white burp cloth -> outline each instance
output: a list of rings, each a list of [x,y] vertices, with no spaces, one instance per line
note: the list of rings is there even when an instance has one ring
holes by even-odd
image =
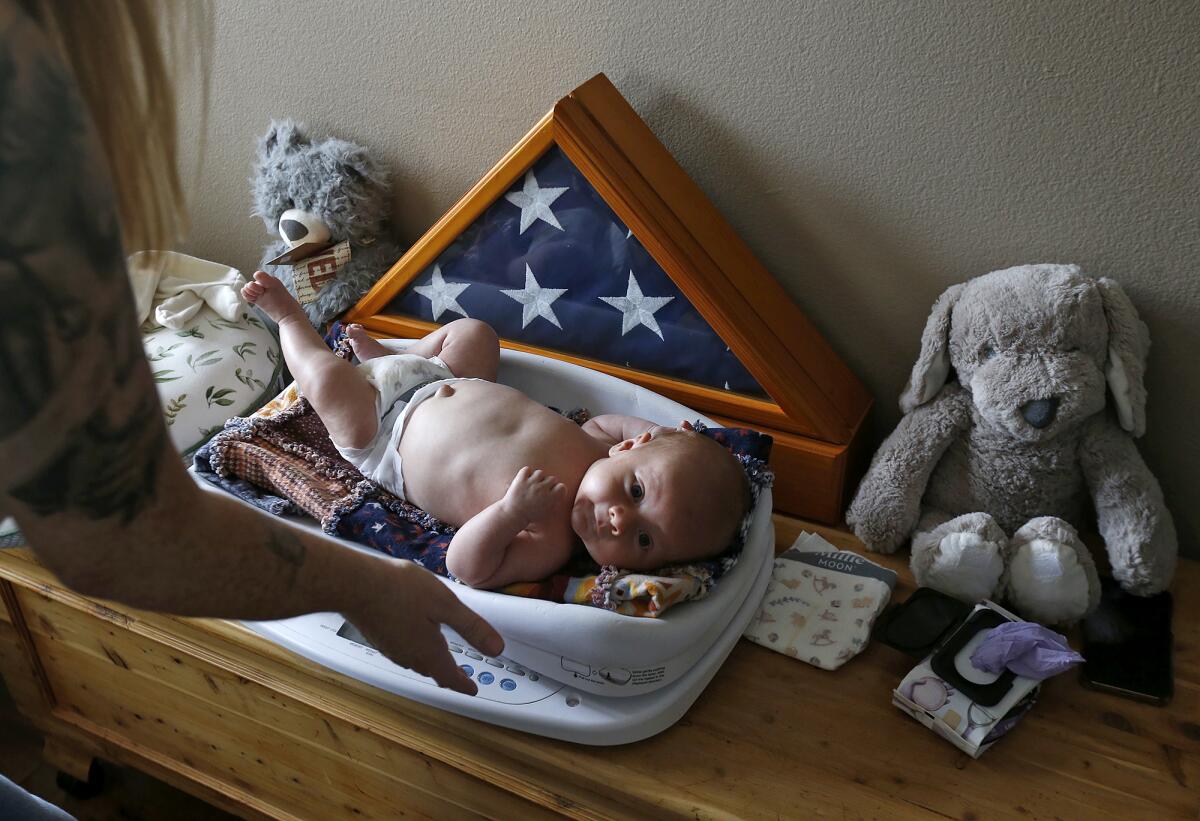
[[[139,324],[145,322],[152,314],[156,324],[175,330],[182,330],[207,304],[225,321],[235,322],[248,308],[239,291],[247,282],[238,270],[222,264],[170,251],[134,253],[127,258],[127,270],[135,298]]]
[[[866,647],[875,618],[887,605],[897,577],[895,572],[874,563],[851,551],[841,551],[816,534],[802,533],[791,547],[776,558],[772,577],[759,610],[743,635],[753,642],[827,670],[836,669]]]

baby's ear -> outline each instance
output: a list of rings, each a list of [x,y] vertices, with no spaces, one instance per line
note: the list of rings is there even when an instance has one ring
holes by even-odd
[[[634,439],[625,439],[611,446],[608,452],[609,457],[614,456],[621,452],[631,449],[634,445]]]
[[[617,443],[612,446],[609,451],[609,456],[613,456],[621,452],[629,450],[649,442],[653,437],[654,433],[654,429],[645,431],[637,436],[632,438],[628,438]]]

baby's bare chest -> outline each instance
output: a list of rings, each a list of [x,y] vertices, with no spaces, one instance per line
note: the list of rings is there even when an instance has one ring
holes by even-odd
[[[453,391],[440,391],[413,410],[399,445],[406,493],[412,503],[456,527],[502,497],[518,470],[526,464],[552,474],[567,487],[569,499],[573,499],[582,476],[595,457],[595,443],[578,426],[513,389],[487,382],[453,382]],[[561,513],[569,517],[569,505]]]

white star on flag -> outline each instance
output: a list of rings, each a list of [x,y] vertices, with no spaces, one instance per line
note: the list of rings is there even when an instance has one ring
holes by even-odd
[[[527,327],[533,319],[539,316],[550,322],[561,330],[562,327],[551,306],[553,302],[569,289],[544,288],[539,285],[529,265],[525,265],[525,289],[500,289],[501,292],[522,305],[522,328]]]
[[[564,230],[552,212],[550,205],[568,189],[568,187],[540,188],[532,170],[525,175],[522,192],[508,192],[504,198],[521,209],[521,217],[519,234],[523,234],[536,220],[540,219],[560,230]]]
[[[430,300],[433,318],[436,321],[444,311],[449,310],[467,317],[467,313],[457,301],[457,297],[470,286],[470,283],[454,282],[446,282],[440,270],[440,265],[435,265],[429,285],[415,286],[414,291]]]
[[[622,336],[639,325],[644,325],[663,340],[663,334],[653,315],[675,297],[650,297],[644,296],[632,271],[630,269],[626,295],[622,297],[598,297],[604,302],[622,312]]]

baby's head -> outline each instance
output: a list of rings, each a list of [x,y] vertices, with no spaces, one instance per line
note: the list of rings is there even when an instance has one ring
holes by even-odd
[[[612,446],[607,457],[591,464],[579,487],[571,513],[572,527],[596,562],[631,570],[650,570],[669,565],[712,558],[731,544],[750,505],[751,495],[745,473],[735,457],[723,446],[694,430],[685,422],[678,428],[658,427]]]

